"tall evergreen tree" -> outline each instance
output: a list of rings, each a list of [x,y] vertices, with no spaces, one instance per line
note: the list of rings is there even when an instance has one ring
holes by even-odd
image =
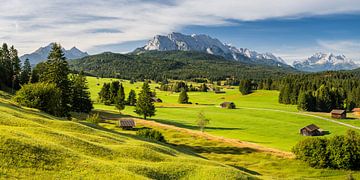
[[[110,92],[110,99],[111,103],[117,103],[115,102],[118,95],[119,90],[120,86],[120,82],[118,81],[115,81],[111,82],[109,90]]]
[[[298,106],[297,106],[299,110],[308,111],[314,111],[315,109],[316,101],[311,92],[310,91],[308,92],[301,91],[298,97]]]
[[[111,95],[110,88],[110,83],[104,83],[100,92],[99,93],[99,101],[105,103],[103,104],[110,105],[111,103],[111,98],[110,100]]]
[[[86,81],[86,77],[81,73],[77,75],[71,75],[71,82],[72,80],[71,87],[72,90],[71,95],[71,110],[75,112],[81,112],[88,113],[93,109],[93,105],[91,100],[90,97],[90,93],[88,90],[87,82]]]
[[[184,90],[182,90],[179,95],[178,102],[178,103],[183,104],[188,104],[189,102],[189,98],[186,91]]]
[[[24,62],[24,64],[22,68],[22,70],[20,74],[20,83],[22,84],[26,84],[30,82],[30,79],[32,75],[32,69],[30,64],[29,59],[26,59]]]
[[[330,112],[332,107],[331,96],[330,92],[328,87],[324,85],[321,85],[319,89],[315,92],[316,102],[316,110],[322,112]]]
[[[136,94],[134,90],[130,90],[127,101],[127,105],[133,106],[136,105]]]
[[[148,84],[149,83],[144,83],[141,91],[139,94],[137,103],[136,104],[136,108],[135,112],[139,115],[143,115],[144,119],[148,118],[146,117],[151,117],[155,115],[155,108],[154,104],[152,100],[150,88]]]
[[[10,52],[6,43],[5,42],[2,46],[1,51],[0,63],[2,67],[0,72],[1,74],[0,78],[1,76],[2,83],[9,87],[13,86],[12,85],[12,81],[13,79],[12,74],[13,76],[12,69],[12,65],[10,56]]]
[[[125,101],[125,97],[124,88],[122,84],[119,84],[119,88],[117,93],[117,97],[115,97],[115,107],[120,111],[124,109],[125,107],[126,102]]]
[[[251,93],[252,91],[252,85],[251,81],[246,79],[247,80],[241,80],[240,82],[239,89],[242,94],[242,95],[246,95]]]
[[[64,116],[69,116],[68,112],[70,111],[70,97],[71,93],[70,88],[70,82],[68,78],[68,76],[70,72],[69,67],[61,47],[58,43],[54,43],[52,47],[52,49],[48,57],[48,59],[45,63],[45,71],[41,74],[40,79],[40,81],[44,82],[53,83],[61,90],[61,94],[62,99],[61,102],[62,112]]]

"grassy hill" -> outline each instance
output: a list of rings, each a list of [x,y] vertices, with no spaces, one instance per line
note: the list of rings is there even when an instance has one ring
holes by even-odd
[[[258,79],[269,78],[271,77],[275,79],[282,77],[290,73],[299,72],[289,66],[280,67],[276,66],[258,65],[235,61],[227,60],[221,57],[198,52],[170,51],[161,52],[155,51],[150,51],[139,55],[133,54],[118,54],[109,52],[91,56],[76,60],[70,61],[71,68],[78,71],[82,70],[95,76],[106,77],[117,77],[123,79],[146,79],[161,80],[165,78],[174,79],[189,79],[202,77],[206,77],[213,80],[224,79],[229,77],[246,78]]]
[[[85,123],[79,123],[57,118],[38,111],[17,106],[13,104],[8,100],[9,96],[1,92],[0,101],[0,178],[26,179],[30,177],[40,179],[145,179],[229,179],[252,178],[238,169],[215,162],[206,160],[196,156],[193,152],[174,148],[173,146],[146,141],[135,136],[103,128]]]

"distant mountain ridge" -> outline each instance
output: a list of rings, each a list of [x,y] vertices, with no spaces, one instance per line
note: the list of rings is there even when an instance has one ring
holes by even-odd
[[[310,57],[302,61],[294,61],[293,66],[297,69],[302,71],[315,72],[323,71],[336,70],[350,70],[355,69],[359,67],[359,65],[355,63],[355,62],[343,55],[335,55],[331,53],[323,53],[319,52],[317,53],[316,53]]]
[[[30,60],[30,64],[35,65],[47,59],[53,45],[53,43],[50,43],[50,44],[44,47],[42,47],[38,49],[34,52],[29,54],[26,54],[20,57],[21,61],[26,61],[24,60],[28,59]],[[86,52],[84,52],[75,47],[73,47],[69,50],[67,50],[63,48],[62,49],[66,58],[70,60],[71,59],[76,59],[85,57],[90,55]]]
[[[166,36],[157,35],[144,46],[145,47],[138,48],[133,52],[137,53],[141,53],[145,51],[172,51],[176,50],[185,51],[190,51],[207,52],[205,53],[221,56],[229,60],[241,61],[247,63],[266,65],[279,66],[288,66],[285,61],[281,58],[276,56],[271,53],[264,53],[264,54],[253,51],[246,48],[237,48],[237,47],[222,43],[220,40],[211,37],[207,35],[200,34],[186,35],[179,33],[174,32]]]

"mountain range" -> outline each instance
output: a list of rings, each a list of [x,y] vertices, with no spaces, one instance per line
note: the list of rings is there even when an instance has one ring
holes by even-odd
[[[302,61],[295,61],[292,66],[301,71],[315,72],[333,70],[351,70],[359,67],[359,65],[354,62],[343,55],[335,55],[331,53],[324,53],[318,52],[320,53],[316,53],[312,56]]]
[[[44,47],[41,47],[34,52],[29,54],[24,54],[24,55],[20,57],[21,61],[24,61],[29,58],[30,64],[35,65],[47,59],[53,45],[53,43],[50,43],[50,44]],[[66,58],[70,60],[71,59],[76,59],[85,57],[89,55],[87,52],[84,52],[75,47],[71,48],[72,49],[67,50],[63,48],[62,49]]]
[[[267,65],[278,66],[288,66],[282,58],[276,56],[271,53],[264,53],[264,54],[253,51],[246,48],[239,48],[223,43],[219,40],[211,37],[207,35],[200,34],[186,35],[179,33],[174,32],[166,36],[157,35],[151,40],[143,47],[137,48],[134,52],[138,54],[147,51],[172,51],[176,50],[183,51],[189,51],[204,52],[210,54],[221,56],[229,60],[241,61],[247,63]]]

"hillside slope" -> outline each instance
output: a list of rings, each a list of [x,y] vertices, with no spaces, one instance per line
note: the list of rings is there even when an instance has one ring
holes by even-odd
[[[165,144],[159,144],[148,142],[131,135],[128,135],[102,128],[93,128],[83,123],[78,123],[60,119],[51,116],[37,111],[16,106],[2,97],[0,97],[0,113],[2,118],[0,120],[0,178],[24,178],[35,177],[39,179],[78,179],[82,178],[91,179],[195,179],[203,178],[210,179],[228,179],[251,178],[240,171],[234,168],[196,157],[192,152],[183,152]]]
[[[294,73],[299,72],[294,69],[289,67],[278,67],[254,64],[227,60],[220,56],[211,55],[206,53],[186,51],[148,51],[138,55],[134,54],[127,54],[105,53],[85,57],[81,59],[70,61],[70,64],[73,70],[82,70],[93,75],[105,77],[115,77],[123,79],[147,79],[160,80],[164,78],[173,79],[182,79],[182,80],[202,77],[206,77],[213,80],[222,80],[233,77],[259,79],[272,77],[275,78],[279,78],[285,76],[290,73]]]

